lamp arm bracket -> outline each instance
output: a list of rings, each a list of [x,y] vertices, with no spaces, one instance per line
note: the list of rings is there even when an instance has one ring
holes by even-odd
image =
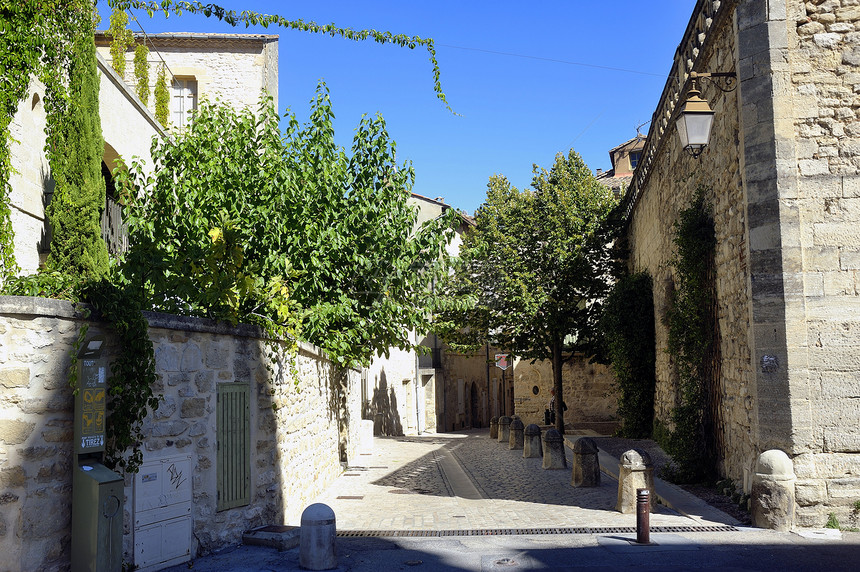
[[[734,91],[738,86],[736,73],[732,71],[733,72],[690,72],[690,78],[694,80],[694,81],[700,78],[715,79],[722,81],[715,81],[714,85],[724,93],[728,93]],[[723,88],[722,82],[725,86]]]

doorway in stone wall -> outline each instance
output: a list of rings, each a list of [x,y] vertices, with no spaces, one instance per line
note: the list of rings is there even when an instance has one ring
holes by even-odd
[[[470,424],[472,428],[477,428],[481,427],[480,417],[478,407],[478,397],[477,384],[472,382],[471,387],[469,400],[470,408],[469,406],[470,416]]]

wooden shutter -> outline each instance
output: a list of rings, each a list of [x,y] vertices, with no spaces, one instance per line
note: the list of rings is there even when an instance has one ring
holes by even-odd
[[[218,511],[249,504],[250,500],[250,387],[248,383],[219,383],[217,387],[217,471]]]

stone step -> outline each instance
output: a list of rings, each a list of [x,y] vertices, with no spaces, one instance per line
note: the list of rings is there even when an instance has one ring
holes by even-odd
[[[300,527],[296,526],[274,525],[267,525],[253,529],[244,532],[242,539],[243,544],[250,545],[272,547],[280,551],[289,550],[298,546],[300,538]]]

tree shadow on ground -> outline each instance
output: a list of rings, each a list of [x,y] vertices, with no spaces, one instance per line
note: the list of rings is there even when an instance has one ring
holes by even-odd
[[[509,449],[509,445],[490,438],[486,429],[426,437],[407,437],[398,439],[438,445],[438,449],[417,459],[373,482],[373,485],[395,487],[409,492],[439,496],[456,496],[439,462],[440,454],[451,453],[485,499],[489,499],[614,511],[617,498],[617,481],[605,474],[601,474],[601,484],[597,487],[575,487],[571,486],[572,452],[566,448],[568,464],[566,469],[550,470],[542,468],[542,458],[523,458],[523,450]],[[670,510],[658,505],[654,512],[675,514]]]

